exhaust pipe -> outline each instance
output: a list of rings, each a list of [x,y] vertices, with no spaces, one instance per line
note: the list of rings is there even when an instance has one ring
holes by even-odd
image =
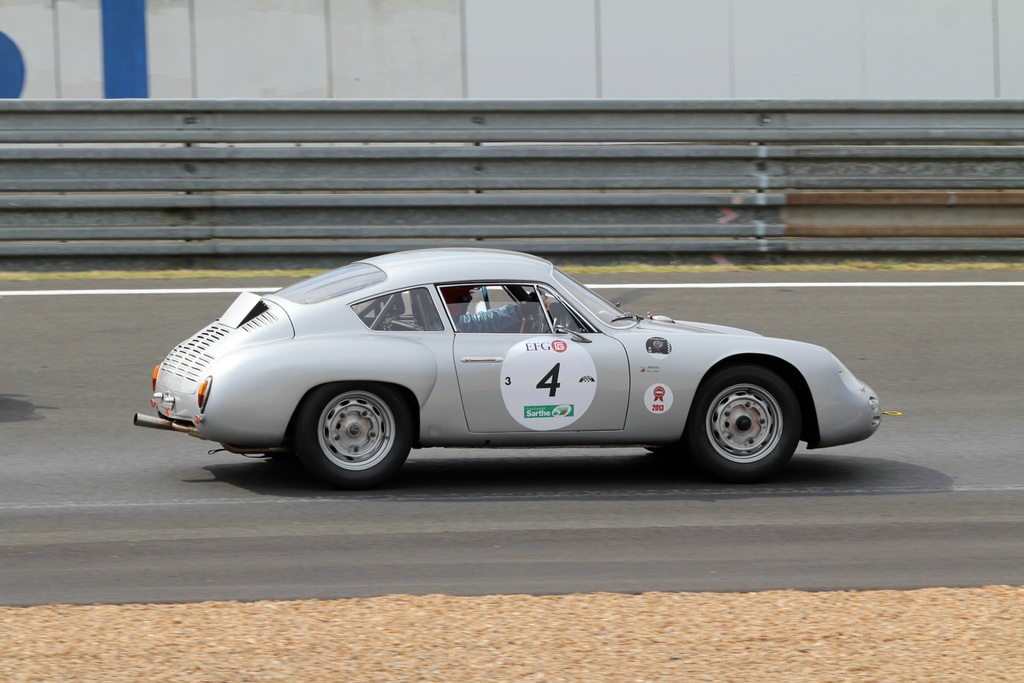
[[[197,438],[203,438],[194,426],[184,424],[161,418],[155,418],[151,416],[135,413],[133,420],[133,425],[135,426],[167,431],[173,431],[187,434]]]

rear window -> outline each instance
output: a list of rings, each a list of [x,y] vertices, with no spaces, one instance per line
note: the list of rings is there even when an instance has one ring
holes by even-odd
[[[321,302],[354,292],[386,280],[386,274],[377,267],[364,263],[355,263],[306,280],[278,291],[275,294],[298,304],[309,304]]]

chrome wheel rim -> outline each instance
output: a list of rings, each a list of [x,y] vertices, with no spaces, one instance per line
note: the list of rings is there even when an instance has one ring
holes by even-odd
[[[708,409],[706,423],[707,436],[717,453],[730,462],[745,464],[754,463],[768,456],[781,440],[783,428],[783,415],[780,405],[773,396],[762,388],[751,384],[739,384],[730,387],[719,393]]]
[[[378,397],[369,393],[356,391],[342,394],[331,401],[322,412],[318,424],[319,443],[325,455],[332,463],[341,468],[355,471],[369,469],[380,463],[389,454],[395,438],[395,419],[389,407]]]

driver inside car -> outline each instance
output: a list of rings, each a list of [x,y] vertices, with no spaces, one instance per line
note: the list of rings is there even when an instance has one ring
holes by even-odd
[[[473,293],[481,286],[454,286],[441,288],[442,296],[450,312],[458,332],[493,333],[507,332],[511,329],[518,332],[522,319],[522,313],[518,304],[510,303],[495,309],[487,309],[471,313],[467,310],[473,299]]]

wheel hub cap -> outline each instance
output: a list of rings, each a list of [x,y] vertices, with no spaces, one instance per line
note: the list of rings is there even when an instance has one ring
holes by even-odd
[[[783,421],[781,408],[773,396],[759,387],[752,385],[737,385],[722,391],[711,404],[707,417],[707,432],[710,440],[717,452],[731,462],[744,463],[756,462],[771,453],[781,438]]]
[[[360,392],[351,392],[340,396],[326,406],[321,416],[319,435],[320,444],[328,458],[337,465],[346,469],[365,469],[373,466],[386,456],[394,439],[394,419],[387,405],[371,394]]]

